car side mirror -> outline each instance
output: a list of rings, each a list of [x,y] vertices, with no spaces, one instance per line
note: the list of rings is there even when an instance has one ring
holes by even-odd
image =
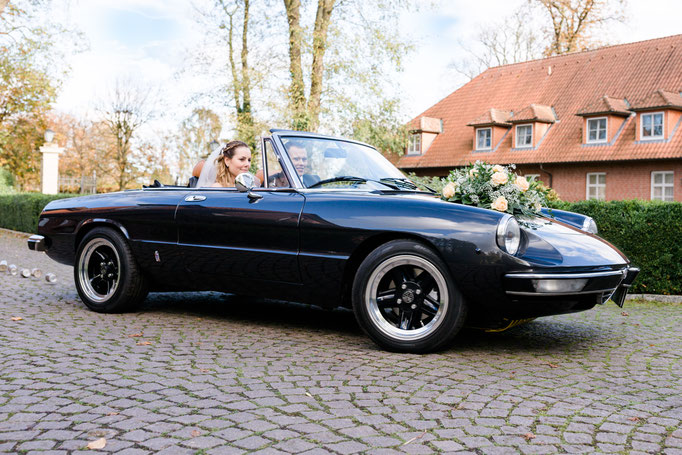
[[[259,187],[260,183],[259,179],[252,174],[244,172],[238,175],[235,180],[235,186],[238,191],[242,192],[246,192],[250,191],[255,187]]]
[[[248,192],[247,196],[252,202],[260,199],[263,197],[261,194],[255,193],[251,190],[255,187],[260,187],[260,180],[252,174],[248,173],[240,173],[235,179],[235,185],[236,189],[240,192]]]

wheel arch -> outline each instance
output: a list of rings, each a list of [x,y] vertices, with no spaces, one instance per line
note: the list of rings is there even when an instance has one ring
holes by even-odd
[[[110,228],[122,234],[127,241],[130,240],[129,234],[126,228],[116,221],[109,219],[96,218],[86,220],[81,223],[78,228],[74,240],[74,253],[78,250],[80,243],[87,233],[98,227],[103,227]]]
[[[441,252],[430,242],[425,238],[414,234],[401,232],[385,232],[378,233],[366,239],[356,247],[348,259],[344,268],[342,283],[342,304],[347,307],[351,307],[351,296],[352,286],[358,269],[366,257],[373,251],[380,246],[391,241],[398,240],[411,240],[420,243],[431,250],[445,263],[447,263],[442,256]],[[449,270],[446,271],[450,274]]]

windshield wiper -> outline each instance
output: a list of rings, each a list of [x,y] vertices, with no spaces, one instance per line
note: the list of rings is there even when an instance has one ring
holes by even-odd
[[[381,180],[382,182],[387,181],[394,183],[404,189],[410,189],[414,190],[419,189],[419,186],[414,183],[410,180],[406,178],[393,178],[389,177],[387,178],[382,178]],[[435,191],[427,186],[425,185],[421,185],[430,191],[435,193]]]
[[[381,184],[395,190],[399,190],[400,189],[397,185],[386,182],[379,180],[368,179],[354,176],[339,176],[319,181],[307,187],[312,188],[323,185],[327,183],[340,182],[348,182],[365,183],[369,181]]]

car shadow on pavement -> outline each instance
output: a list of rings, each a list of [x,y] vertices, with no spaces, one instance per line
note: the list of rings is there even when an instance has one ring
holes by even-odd
[[[278,326],[308,330],[331,332],[341,335],[365,337],[351,310],[343,308],[328,310],[315,306],[275,300],[239,296],[214,292],[197,292],[193,293],[151,293],[139,311],[183,314],[237,323],[247,323],[272,327]],[[567,320],[549,316],[503,332],[493,333],[465,328],[442,353],[487,351],[522,352],[562,352],[589,349],[596,344],[609,342],[615,336],[610,328],[597,323],[591,324],[578,320]],[[374,346],[368,338],[368,345]]]
[[[358,326],[352,311],[342,308],[329,310],[314,306],[284,301],[240,296],[215,292],[195,292],[193,293],[166,293],[150,294],[140,311],[148,312],[152,311],[184,313],[202,317],[210,317],[233,322],[246,322],[259,324],[291,327],[338,332],[342,334],[362,334],[362,330]]]

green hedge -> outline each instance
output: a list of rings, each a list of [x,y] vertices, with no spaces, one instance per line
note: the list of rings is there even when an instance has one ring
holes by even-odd
[[[682,295],[682,217],[682,203],[634,200],[601,202],[594,200],[573,202],[553,202],[554,208],[580,213],[590,216],[596,221],[599,231],[599,235],[618,247],[641,271],[631,290],[632,293],[644,293]]]
[[[44,207],[53,200],[77,196],[76,194],[69,194],[47,195],[39,193],[17,193],[15,194],[0,194],[0,227],[13,230],[30,233],[37,233],[37,228],[39,216]]]

